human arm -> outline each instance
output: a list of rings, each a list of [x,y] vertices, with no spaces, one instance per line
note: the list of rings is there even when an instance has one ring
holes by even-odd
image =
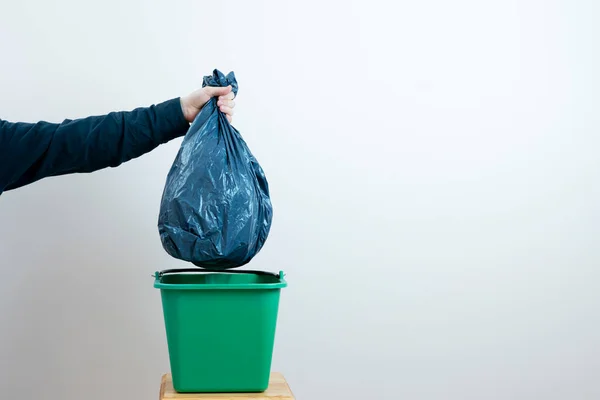
[[[206,87],[187,96],[170,100],[156,105],[125,112],[114,112],[101,116],[94,116],[73,120],[66,120],[60,123],[39,122],[35,123],[11,122],[0,120],[0,192],[21,187],[47,177],[75,173],[91,172],[108,167],[115,167],[125,162],[138,157],[175,138],[185,135],[189,126],[204,104],[212,97],[219,96],[222,110],[230,120],[234,104],[230,88],[212,88]]]

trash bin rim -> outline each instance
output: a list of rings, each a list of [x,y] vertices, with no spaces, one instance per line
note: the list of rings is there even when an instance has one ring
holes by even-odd
[[[287,286],[284,272],[280,270],[279,274],[263,271],[235,270],[212,270],[197,268],[189,269],[177,269],[158,271],[152,276],[155,278],[154,287],[158,289],[175,290],[228,290],[251,289],[259,289],[263,290],[274,289],[280,289]],[[171,274],[174,273],[188,275],[202,273],[210,275],[223,274],[243,274],[266,275],[277,277],[279,281],[272,283],[249,283],[227,284],[184,284],[162,283],[161,278],[166,274]]]

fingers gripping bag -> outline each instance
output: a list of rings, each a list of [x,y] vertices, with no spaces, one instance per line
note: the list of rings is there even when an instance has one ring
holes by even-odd
[[[214,269],[230,269],[245,265],[261,250],[269,233],[273,215],[267,180],[263,171],[240,134],[228,121],[217,105],[217,98],[212,98],[202,109],[193,122],[183,141],[167,177],[160,207],[158,226],[163,249],[173,257],[190,262],[199,267]],[[239,87],[232,71],[227,76],[215,69],[212,76],[204,77],[203,86],[232,87],[235,95]]]

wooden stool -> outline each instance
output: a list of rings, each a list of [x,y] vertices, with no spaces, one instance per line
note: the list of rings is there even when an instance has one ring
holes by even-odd
[[[295,399],[287,382],[281,373],[272,373],[270,379],[269,387],[265,392],[259,393],[207,393],[203,394],[187,393],[177,393],[173,387],[172,378],[170,374],[165,374],[162,378],[159,400],[177,399],[194,400],[242,400],[246,399],[253,400],[295,400]]]

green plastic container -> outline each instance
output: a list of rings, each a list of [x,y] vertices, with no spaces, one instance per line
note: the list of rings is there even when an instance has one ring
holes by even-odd
[[[161,290],[163,310],[174,389],[181,393],[206,393],[263,392],[268,387],[281,289],[287,286],[283,272],[276,274],[258,271],[209,271],[197,268],[192,269],[156,271],[154,287]]]

